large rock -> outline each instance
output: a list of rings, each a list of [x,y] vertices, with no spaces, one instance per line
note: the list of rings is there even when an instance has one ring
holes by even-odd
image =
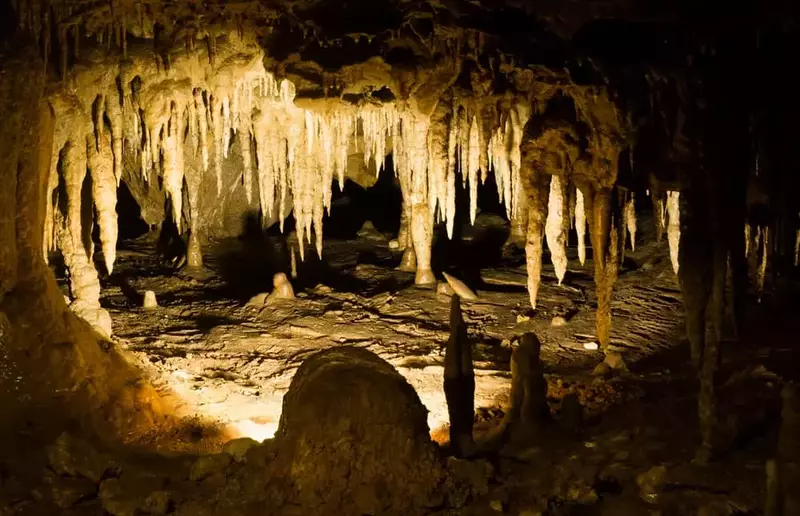
[[[392,366],[371,352],[359,348],[341,347],[320,352],[306,360],[299,368],[283,401],[283,410],[277,435],[278,463],[296,490],[297,502],[316,513],[369,514],[412,514],[435,502],[432,497],[442,477],[442,467],[427,427],[427,412],[414,390]]]

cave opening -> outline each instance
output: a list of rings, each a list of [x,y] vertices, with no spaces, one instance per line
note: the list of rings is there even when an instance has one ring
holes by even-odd
[[[544,4],[477,0],[426,5],[387,1],[190,4],[20,0],[1,4],[0,75],[0,402],[7,412],[0,430],[0,514],[648,514],[798,514],[797,287],[800,244],[796,113],[800,111],[785,64],[798,37],[793,15],[772,1],[752,6],[750,18],[688,5]]]

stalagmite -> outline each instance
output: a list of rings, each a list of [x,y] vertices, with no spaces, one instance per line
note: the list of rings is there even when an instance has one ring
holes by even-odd
[[[666,208],[668,217],[667,228],[667,233],[671,260],[675,274],[677,275],[679,270],[679,255],[680,233],[680,213],[679,200],[680,192],[674,191],[668,191],[667,196]]]
[[[526,195],[521,195],[517,202],[515,211],[510,221],[510,230],[508,238],[505,244],[505,248],[510,248],[515,247],[519,249],[524,249],[527,235],[528,223],[528,205]]]
[[[568,261],[566,255],[567,233],[564,229],[564,202],[561,184],[562,180],[558,175],[553,175],[551,179],[548,206],[548,213],[545,228],[545,233],[548,247],[559,285],[561,284],[565,275]]]
[[[578,254],[581,265],[585,265],[586,255],[585,235],[586,233],[586,219],[584,199],[583,193],[577,187],[576,192],[575,223],[575,227],[578,241]]]
[[[635,193],[630,191],[628,197],[626,200],[624,210],[625,228],[626,226],[627,233],[630,239],[631,250],[635,251],[635,243],[637,228],[637,221],[635,207]]]
[[[514,444],[534,436],[550,415],[547,403],[547,382],[544,376],[544,368],[540,358],[541,348],[541,343],[536,335],[532,333],[524,333],[517,347],[513,350],[511,360],[511,372],[512,376],[510,400],[501,426],[504,439]]]
[[[455,454],[462,457],[470,455],[474,448],[473,431],[475,380],[472,359],[472,348],[467,336],[467,330],[462,316],[459,296],[454,294],[451,298],[450,317],[450,336],[445,349],[444,372],[444,389],[450,421],[450,444]]]
[[[104,134],[100,138],[99,149],[92,144],[87,145],[88,165],[92,180],[92,196],[97,212],[97,220],[100,230],[100,238],[104,261],[106,269],[109,274],[113,271],[113,266],[116,256],[116,251],[118,228],[116,207],[117,201],[117,184],[114,172],[114,158],[108,135]]]

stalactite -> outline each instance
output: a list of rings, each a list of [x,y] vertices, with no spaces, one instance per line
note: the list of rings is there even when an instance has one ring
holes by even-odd
[[[474,225],[477,213],[478,181],[478,172],[480,164],[480,152],[481,144],[477,117],[473,116],[471,124],[469,128],[468,145],[468,150],[467,155],[468,161],[467,168],[470,196],[470,222]]]
[[[60,60],[60,69],[62,81],[65,81],[68,71],[68,54],[67,31],[66,27],[62,25],[59,27],[58,34],[58,41]]]
[[[252,166],[251,143],[251,123],[249,111],[245,111],[240,116],[238,131],[238,135],[240,143],[243,162],[243,171],[242,178],[246,197],[248,204],[252,202]]]
[[[550,187],[548,205],[548,211],[545,228],[546,239],[552,262],[559,285],[561,284],[565,275],[568,261],[566,255],[567,233],[564,229],[564,203],[562,185],[563,179],[554,174],[550,183]]]
[[[596,322],[596,332],[598,341],[604,352],[608,352],[610,341],[611,317],[611,306],[613,287],[617,279],[622,249],[624,245],[624,229],[621,225],[622,220],[622,205],[613,202],[614,193],[611,188],[607,188],[591,186],[584,189],[584,200],[587,209],[593,254],[594,274],[597,297]]]
[[[656,235],[656,242],[661,242],[666,227],[665,216],[665,205],[664,198],[654,190],[650,193],[653,207],[653,212]]]
[[[670,252],[670,256],[674,272],[677,276],[679,269],[679,256],[680,234],[680,209],[679,202],[680,192],[670,190],[667,194],[667,199],[666,206],[668,222],[667,223],[667,233]]]
[[[183,197],[184,163],[183,137],[185,124],[182,115],[173,101],[170,109],[171,113],[165,132],[165,137],[162,142],[164,188],[169,196],[171,203],[173,221],[180,232]]]
[[[587,223],[585,211],[584,198],[583,194],[579,188],[576,188],[575,226],[578,242],[578,254],[581,265],[585,265],[586,255],[586,247],[585,243],[586,225]]]
[[[430,120],[421,114],[408,110],[401,113],[393,135],[394,149],[398,175],[406,180],[410,187],[411,210],[410,215],[410,231],[417,264],[415,284],[429,284],[436,281],[431,267],[431,257],[433,234],[433,217],[429,210],[427,199],[428,146],[427,142]]]
[[[794,266],[797,267],[800,260],[800,230],[799,228],[796,232],[794,251]]]
[[[201,186],[203,180],[202,157],[199,165],[197,157],[190,157],[185,163],[185,172],[184,174],[186,186],[189,218],[188,222],[189,226],[189,231],[186,254],[186,265],[191,268],[198,268],[203,266],[203,261],[200,237],[200,228],[201,224],[200,217],[199,205]]]
[[[745,243],[745,257],[749,257],[750,253],[751,235],[751,227],[749,223],[745,223],[744,227]]]
[[[624,209],[624,217],[626,230],[630,240],[631,250],[635,252],[635,244],[637,229],[637,221],[635,207],[635,192],[629,192]]]
[[[110,94],[106,96],[105,111],[110,123],[112,140],[111,141],[111,148],[113,155],[113,173],[118,187],[121,180],[123,166],[122,165],[123,143],[123,117],[122,108],[116,94]]]
[[[429,159],[428,172],[428,205],[430,213],[439,220],[448,220],[447,224],[448,238],[452,238],[453,219],[447,219],[447,207],[449,160],[449,150],[448,146],[450,138],[451,120],[451,106],[444,102],[439,102],[431,118],[428,136],[428,155]]]
[[[67,145],[61,163],[61,168],[63,172],[66,198],[66,213],[58,215],[64,221],[57,224],[60,228],[59,243],[65,263],[69,271],[70,292],[73,299],[72,308],[77,314],[106,335],[111,335],[111,322],[108,313],[99,306],[100,286],[97,273],[90,261],[82,242],[81,192],[87,169],[86,146],[92,144],[92,138],[86,138],[80,128],[76,128],[76,133]]]
[[[530,111],[529,107],[522,102],[518,102],[515,106],[503,113],[499,125],[494,131],[488,142],[487,149],[488,166],[494,170],[499,199],[506,206],[506,213],[509,218],[513,216],[514,204],[520,193],[520,165],[521,155],[520,150],[523,128],[528,119]]]
[[[548,193],[550,189],[551,176],[534,168],[526,158],[522,163],[526,168],[524,175],[530,178],[531,183],[528,189],[528,219],[527,238],[525,247],[528,291],[531,305],[535,310],[541,277],[543,240],[546,215],[545,211],[548,204]]]
[[[456,185],[455,181],[456,169],[456,156],[458,141],[458,122],[456,114],[458,108],[457,104],[452,107],[447,138],[447,159],[445,172],[445,183],[442,187],[442,194],[444,202],[442,209],[442,217],[446,222],[447,237],[452,239],[455,219],[456,198]]]
[[[763,226],[759,228],[761,245],[758,249],[760,253],[758,260],[757,278],[756,281],[758,296],[758,302],[760,303],[763,295],[768,257],[769,241],[769,226]]]
[[[99,149],[90,144],[87,149],[89,171],[92,179],[92,196],[97,212],[97,220],[100,230],[100,238],[102,251],[107,272],[111,274],[116,255],[116,251],[118,228],[116,208],[117,200],[117,183],[114,171],[114,159],[108,135],[103,135],[100,140]]]

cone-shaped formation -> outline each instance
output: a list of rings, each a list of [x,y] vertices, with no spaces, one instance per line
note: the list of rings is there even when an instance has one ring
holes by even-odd
[[[769,227],[765,226],[763,227],[759,227],[760,240],[761,246],[756,245],[756,249],[760,250],[758,258],[758,265],[756,281],[758,296],[758,301],[760,302],[763,294],[766,275],[766,271],[768,258],[769,238],[770,236]]]
[[[548,204],[548,213],[545,228],[546,239],[551,258],[559,284],[562,282],[566,272],[567,266],[566,246],[568,233],[565,229],[564,224],[564,200],[561,183],[562,179],[554,175],[551,180]]]
[[[635,207],[635,192],[630,192],[626,201],[623,214],[626,230],[630,240],[631,250],[635,251],[635,243],[637,228],[637,221]]]
[[[580,189],[576,189],[575,221],[575,225],[578,241],[578,254],[581,265],[585,265],[586,255],[586,246],[585,242],[586,228],[586,219],[584,198]]]

